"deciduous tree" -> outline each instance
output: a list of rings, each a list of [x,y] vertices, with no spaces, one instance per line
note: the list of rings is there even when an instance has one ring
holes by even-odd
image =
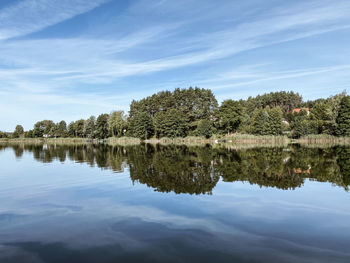
[[[24,133],[24,130],[22,125],[17,125],[15,128],[14,133],[13,131],[12,137],[15,138],[23,137]]]
[[[124,130],[125,130],[127,125],[126,121],[126,117],[123,111],[115,111],[111,113],[109,118],[108,120],[108,124],[109,134],[112,136],[120,137],[124,135]]]

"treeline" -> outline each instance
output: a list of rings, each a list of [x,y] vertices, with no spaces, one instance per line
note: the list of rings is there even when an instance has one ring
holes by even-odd
[[[168,91],[163,91],[140,100],[131,102],[129,114],[125,115],[123,111],[116,111],[109,114],[101,114],[96,118],[92,116],[86,120],[82,119],[68,124],[64,121],[56,123],[50,120],[45,120],[37,122],[32,130],[24,132],[23,127],[18,124],[11,136],[15,138],[22,137],[34,138],[41,137],[76,137],[105,139],[103,138],[128,136],[143,139],[169,137],[203,136],[208,138],[215,134],[225,134],[242,133],[258,135],[287,135],[292,138],[297,138],[310,134],[324,134],[338,136],[350,136],[350,97],[345,92],[328,98],[304,102],[298,93],[281,91],[266,94],[237,101],[229,99],[222,102],[220,106],[211,90],[191,87],[187,89],[176,89],[172,92]],[[10,136],[5,133],[0,133],[0,137]]]

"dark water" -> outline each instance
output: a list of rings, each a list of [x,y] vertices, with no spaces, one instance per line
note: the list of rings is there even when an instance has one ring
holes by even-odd
[[[238,150],[208,147],[142,146],[120,147],[84,145],[76,146],[19,145],[0,147],[0,262],[28,263],[60,262],[244,262],[350,262],[350,148],[336,147],[323,149],[294,147]]]

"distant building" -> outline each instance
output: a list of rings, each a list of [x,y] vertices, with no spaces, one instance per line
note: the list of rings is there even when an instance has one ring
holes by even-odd
[[[310,113],[310,109],[308,108],[295,108],[294,110],[293,108],[292,114],[298,113],[302,110],[306,111],[307,115],[311,114]]]
[[[46,138],[50,138],[52,136],[48,134],[43,134],[43,137]]]

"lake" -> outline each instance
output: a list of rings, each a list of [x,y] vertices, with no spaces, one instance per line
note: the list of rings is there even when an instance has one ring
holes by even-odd
[[[148,145],[126,146],[88,145],[17,145],[0,145],[0,262],[30,263],[97,262],[315,262],[350,262],[350,148],[342,146],[326,148],[310,148],[298,146],[237,149],[232,146],[156,146]]]

